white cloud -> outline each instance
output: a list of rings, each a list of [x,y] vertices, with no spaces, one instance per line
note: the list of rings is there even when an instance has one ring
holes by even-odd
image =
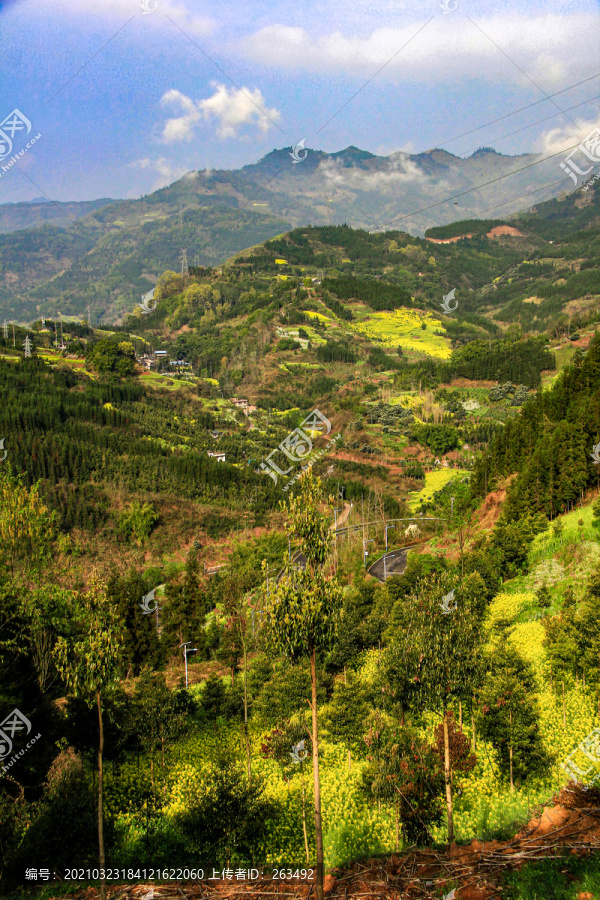
[[[473,16],[473,23],[462,16],[438,16],[417,33],[427,19],[398,27],[377,28],[369,33],[348,35],[339,30],[320,35],[309,34],[304,28],[278,24],[265,27],[241,41],[241,51],[248,57],[267,67],[325,73],[338,73],[363,77],[373,76],[385,64],[377,79],[401,79],[416,82],[448,82],[475,77],[495,82],[509,79],[523,86],[532,84],[518,67],[548,90],[581,73],[588,75],[596,57],[600,30],[600,20],[597,14],[521,14],[512,12],[505,15]]]
[[[152,12],[145,12],[141,0],[78,0],[75,5],[72,0],[35,0],[35,12],[44,7],[51,7],[54,12],[58,10],[70,16],[85,14],[97,16],[126,17],[136,16],[144,23],[165,26],[165,17],[169,16],[184,30],[195,36],[202,36],[212,33],[215,28],[214,20],[205,16],[199,16],[180,0],[146,0],[145,6]]]
[[[132,168],[145,169],[158,173],[158,178],[154,181],[151,190],[157,190],[170,184],[189,173],[188,167],[174,164],[163,157],[152,159],[147,157],[134,161],[128,165]]]
[[[542,155],[547,156],[558,153],[562,151],[566,152],[575,145],[582,141],[595,129],[600,128],[600,119],[590,120],[575,119],[576,126],[568,123],[554,127],[542,134],[536,143],[536,147]]]
[[[164,126],[162,136],[165,142],[172,143],[191,140],[194,135],[196,125],[201,121],[216,121],[216,133],[219,138],[237,137],[240,129],[244,125],[256,125],[262,134],[266,134],[275,122],[281,118],[279,111],[275,108],[268,108],[260,90],[256,87],[253,91],[245,87],[229,89],[224,85],[212,81],[211,85],[215,90],[211,97],[201,100],[194,100],[175,89],[168,90],[160,100],[163,106],[178,107],[180,115],[168,119]]]
[[[426,181],[428,177],[414,162],[408,155],[402,152],[389,155],[383,170],[366,170],[359,167],[347,167],[340,164],[336,160],[327,159],[320,163],[319,168],[327,178],[338,186],[360,191],[382,190],[388,187],[399,187],[405,184],[413,184]]]

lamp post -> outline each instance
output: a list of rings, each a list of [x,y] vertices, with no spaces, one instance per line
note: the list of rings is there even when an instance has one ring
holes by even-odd
[[[184,658],[185,664],[185,679],[186,691],[188,686],[188,674],[187,657],[189,653],[197,652],[197,648],[188,647],[189,643],[190,645],[192,641],[188,641],[181,644],[179,648],[181,649],[183,647]]]
[[[388,529],[394,529],[397,527],[394,525],[389,525],[385,526],[385,546],[386,552],[387,554],[388,546]]]
[[[375,539],[366,540],[365,538],[363,541],[363,563],[366,568],[366,558],[368,555],[368,553],[366,549],[366,545],[371,542]]]

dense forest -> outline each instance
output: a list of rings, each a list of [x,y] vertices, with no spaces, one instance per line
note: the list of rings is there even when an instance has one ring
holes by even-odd
[[[600,398],[600,336],[596,335],[585,355],[579,351],[574,356],[572,368],[563,374],[550,391],[539,393],[525,404],[519,417],[508,422],[492,439],[489,449],[477,462],[472,486],[481,497],[501,478],[516,472],[516,477],[509,489],[506,505],[506,516],[515,521],[529,514],[542,513],[549,519],[574,507],[587,491],[599,485],[594,448],[600,440],[599,422]]]

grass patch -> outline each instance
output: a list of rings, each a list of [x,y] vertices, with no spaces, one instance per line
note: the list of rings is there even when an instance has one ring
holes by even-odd
[[[579,859],[569,855],[553,859],[546,859],[533,863],[529,863],[506,876],[503,897],[507,900],[577,900],[578,895],[588,893],[596,900],[600,895],[600,858],[596,855]]]
[[[154,389],[163,388],[172,392],[176,391],[184,387],[189,387],[195,384],[189,381],[181,381],[160,375],[158,373],[148,372],[139,376],[140,382]],[[203,379],[212,383],[219,384],[213,379]]]

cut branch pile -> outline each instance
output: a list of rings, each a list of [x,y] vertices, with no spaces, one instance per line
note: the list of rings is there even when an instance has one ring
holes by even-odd
[[[344,869],[336,869],[325,877],[325,894],[331,900],[363,900],[440,900],[455,887],[455,900],[500,900],[499,882],[504,873],[534,860],[557,857],[566,854],[581,856],[600,850],[600,791],[585,792],[577,786],[563,789],[554,800],[555,806],[545,806],[511,841],[482,843],[476,840],[465,846],[452,845],[446,850],[413,848],[387,858],[355,862]],[[291,900],[310,900],[314,894],[313,881],[280,881],[267,876],[272,870],[265,868],[265,875],[252,882],[220,881],[119,885],[108,888],[109,900],[234,900],[238,898],[269,897]],[[88,886],[67,896],[73,900],[98,900],[99,890]]]

